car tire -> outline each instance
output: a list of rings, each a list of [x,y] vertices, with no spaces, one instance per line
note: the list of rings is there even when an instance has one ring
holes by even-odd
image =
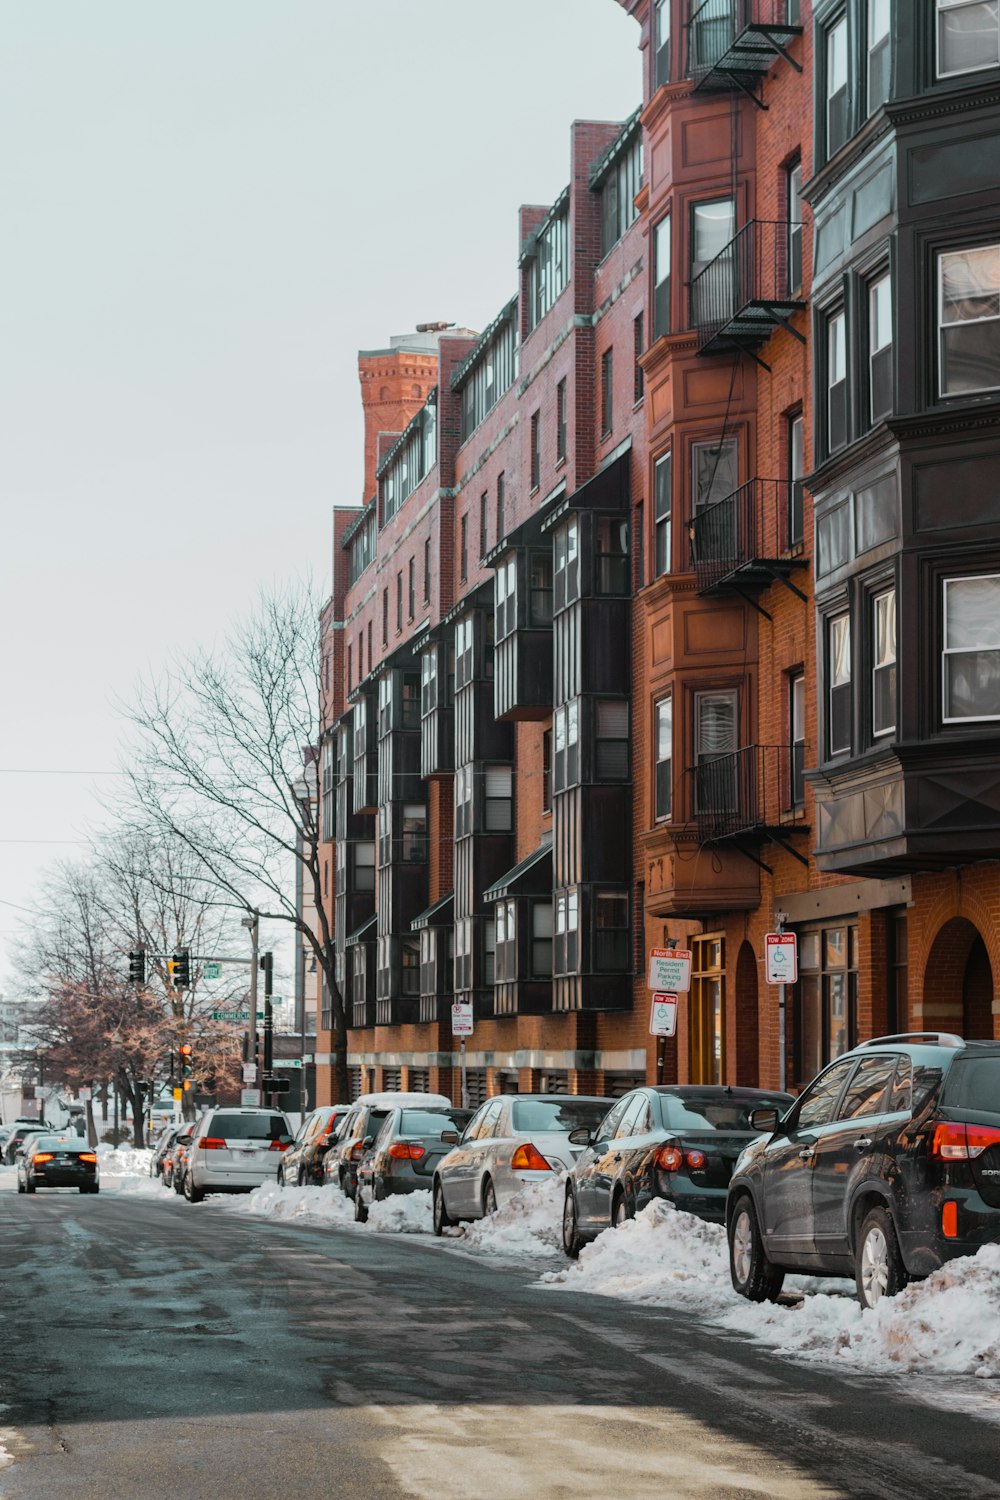
[[[297,1177],[297,1186],[301,1188],[308,1185],[308,1176],[304,1168],[300,1168]]]
[[[634,1210],[628,1197],[624,1190],[619,1190],[613,1201],[611,1216],[611,1227],[618,1229],[629,1220],[634,1218]]]
[[[494,1184],[488,1176],[484,1181],[481,1194],[482,1212],[483,1217],[489,1217],[496,1214],[498,1208]]]
[[[433,1229],[436,1236],[440,1237],[446,1227],[454,1227],[458,1221],[452,1218],[448,1213],[446,1209],[442,1185],[439,1181],[435,1181],[433,1186],[432,1211]]]
[[[17,1191],[20,1195],[26,1192],[25,1185],[19,1180],[18,1180],[17,1187]]]
[[[286,1185],[283,1165],[279,1165],[276,1176],[276,1185],[280,1188],[284,1188]]]
[[[729,1257],[732,1284],[737,1293],[754,1302],[776,1301],[783,1285],[785,1273],[772,1264],[765,1252],[755,1209],[751,1198],[744,1194],[735,1203],[728,1227]]]
[[[26,1180],[25,1187],[25,1192],[28,1194],[34,1194],[36,1190],[36,1185],[29,1180]]]
[[[859,1300],[863,1308],[874,1308],[883,1297],[894,1297],[906,1284],[907,1278],[891,1216],[884,1207],[875,1207],[865,1217],[858,1237],[855,1261],[855,1278]]]
[[[578,1232],[578,1219],[575,1198],[571,1187],[567,1187],[565,1197],[562,1224],[562,1243],[565,1254],[572,1259],[577,1258],[584,1243]]]
[[[99,1184],[94,1184],[96,1185],[89,1186],[87,1190],[90,1194],[98,1194],[100,1190]]]
[[[356,1190],[354,1200],[354,1219],[356,1223],[365,1224],[368,1219],[368,1210],[361,1198],[360,1190]]]
[[[182,1191],[185,1198],[189,1203],[200,1203],[205,1197],[204,1191],[196,1186],[193,1179],[190,1171],[185,1174]]]

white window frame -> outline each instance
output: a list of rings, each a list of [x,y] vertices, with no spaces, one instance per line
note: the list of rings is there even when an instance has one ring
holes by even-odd
[[[893,341],[892,274],[888,269],[868,284],[868,312],[869,418],[871,422],[883,420],[887,413],[875,413],[875,397],[874,362],[877,355],[892,347]],[[876,343],[878,332],[879,292],[886,289],[888,304],[887,312],[888,336],[880,343]],[[890,402],[890,412],[894,403]]]
[[[828,618],[826,627],[827,635],[826,649],[827,753],[829,757],[850,754],[853,748],[854,729],[853,724],[853,714],[850,710],[847,717],[848,727],[847,744],[834,746],[833,741],[834,716],[833,711],[833,694],[836,689],[848,688],[850,709],[853,709],[853,671],[850,611],[845,610]],[[835,679],[835,665],[838,654],[835,648],[835,639],[841,628],[846,631],[845,648],[842,656],[846,661],[846,676]]]
[[[668,576],[672,570],[672,450],[658,458],[654,465],[653,501],[654,521],[654,565],[656,577]],[[659,489],[658,477],[663,465],[667,466],[670,508],[663,516],[658,515]],[[665,536],[665,542],[662,550],[659,544],[661,527]],[[664,568],[660,568],[661,552],[665,563]]]
[[[998,57],[996,61],[986,61],[975,67],[945,70],[942,66],[942,19],[945,14],[970,8],[974,5],[982,3],[982,0],[936,0],[935,13],[935,51],[936,73],[937,78],[961,77],[973,72],[995,69],[1000,65],[1000,21],[998,21]]]
[[[653,800],[654,822],[668,822],[672,820],[673,802],[672,770],[673,752],[673,698],[671,693],[656,701],[654,709],[654,757]],[[668,807],[665,812],[660,810],[659,787],[659,768],[664,765],[669,766],[668,781]],[[661,729],[667,742],[667,756],[660,755]]]
[[[883,44],[891,48],[892,0],[868,0],[867,8],[866,27],[867,36],[866,50],[865,105],[866,116],[870,116],[884,101],[880,101],[874,108],[871,101],[871,64],[873,55],[879,46]],[[874,30],[874,20],[881,13],[885,18],[885,29],[876,34]]]
[[[1000,574],[976,574],[944,579],[942,595],[941,670],[942,704],[942,721],[947,724],[962,724],[1000,721],[1000,714],[948,715],[948,681],[946,669],[947,658],[952,655],[967,654],[972,650],[979,652],[1000,652],[1000,615],[996,619],[995,628],[997,633],[995,643],[982,643],[975,648],[963,647],[948,648],[947,643],[948,609],[948,589],[957,585],[988,579],[1000,583]]]
[[[871,605],[872,611],[872,688],[871,706],[873,738],[881,738],[896,732],[897,697],[893,696],[892,724],[876,727],[878,700],[876,688],[880,673],[895,672],[898,659],[898,625],[896,612],[897,606],[896,590],[894,586],[873,596]],[[880,605],[883,609],[891,599],[893,627],[892,655],[880,660],[878,656],[880,633]]]
[[[830,157],[842,148],[847,138],[831,149],[831,106],[834,99],[842,92],[846,92],[849,108],[850,98],[849,75],[850,65],[846,14],[842,14],[839,19],[830,26],[826,34],[824,91],[825,97],[826,156]],[[838,84],[833,69],[833,62],[842,55],[843,65],[843,79]]]
[[[987,317],[963,318],[953,320],[946,325],[944,321],[944,270],[947,259],[952,256],[961,256],[991,249],[1000,258],[1000,242],[989,242],[985,244],[950,250],[942,250],[937,257],[938,355],[938,389],[941,397],[959,399],[973,395],[1000,389],[1000,369],[996,384],[953,391],[948,391],[945,387],[944,329],[948,327],[987,323],[1000,321],[1000,311]]]

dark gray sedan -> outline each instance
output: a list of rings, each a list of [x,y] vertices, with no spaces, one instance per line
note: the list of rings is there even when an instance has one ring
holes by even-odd
[[[370,1204],[392,1195],[431,1190],[436,1165],[449,1153],[472,1116],[472,1109],[430,1107],[394,1109],[387,1115],[375,1140],[359,1164],[357,1190],[355,1196],[355,1219],[365,1223]]]
[[[17,1159],[17,1188],[19,1193],[34,1194],[39,1187],[76,1187],[80,1193],[99,1193],[99,1174],[96,1152],[75,1134],[37,1134],[32,1136]]]

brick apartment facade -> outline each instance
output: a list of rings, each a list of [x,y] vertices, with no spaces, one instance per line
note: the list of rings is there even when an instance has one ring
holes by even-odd
[[[555,204],[521,208],[517,290],[483,334],[440,327],[359,358],[365,416],[365,506],[334,514],[334,592],[323,619],[325,897],[332,903],[353,1086],[458,1091],[451,1001],[472,1001],[477,1025],[467,1051],[471,1099],[512,1087],[617,1092],[645,1079],[795,1084],[864,1035],[930,1025],[992,1035],[1000,900],[1000,659],[996,490],[1000,221],[977,151],[996,150],[987,117],[1000,68],[982,69],[965,0],[902,8],[888,0],[618,0],[637,22],[645,72],[642,107],[624,124],[578,122],[571,131],[569,184]],[[695,972],[674,1039],[660,1055],[647,1030],[646,949],[671,942],[693,949]],[[799,936],[800,972],[780,1028],[776,991],[762,979],[763,940],[778,916]],[[330,1099],[329,1004],[320,1001],[318,1099]],[[896,598],[908,655],[896,664]]]

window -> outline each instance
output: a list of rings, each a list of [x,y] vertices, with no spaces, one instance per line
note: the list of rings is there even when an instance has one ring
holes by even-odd
[[[802,172],[801,161],[797,161],[787,170],[786,181],[788,288],[790,296],[800,292],[802,287],[803,250],[802,197]]]
[[[655,707],[655,817],[659,820],[669,820],[672,815],[672,698],[668,697],[659,701]]]
[[[427,813],[426,806],[405,804],[403,808],[402,820],[401,860],[405,863],[423,863],[427,857]]]
[[[671,455],[667,454],[657,461],[654,470],[655,513],[654,518],[654,543],[656,576],[663,576],[671,571],[671,522],[672,512]]]
[[[739,486],[738,473],[738,444],[736,438],[712,442],[701,442],[692,444],[692,510],[697,512],[715,504],[735,492]]]
[[[790,803],[792,807],[802,806],[804,801],[805,733],[805,678],[803,673],[796,673],[789,678],[790,778]]]
[[[628,561],[628,522],[613,516],[597,516],[595,528],[595,586],[597,594],[605,596],[622,596],[630,593]]]
[[[692,946],[692,965],[690,1027],[690,1075],[692,1083],[719,1084],[723,1082],[725,1009],[725,941],[720,935],[694,939]]]
[[[601,257],[606,256],[638,217],[634,201],[640,189],[642,174],[642,143],[641,130],[634,126],[628,141],[619,140],[613,149],[613,160],[600,182],[601,236]]]
[[[415,613],[415,559],[411,557],[408,563],[408,620],[413,621]]]
[[[511,554],[495,568],[495,637],[498,641],[504,639],[515,630],[517,623],[516,572],[516,554]]]
[[[402,937],[401,944],[401,967],[400,990],[402,996],[418,996],[420,991],[420,972],[419,937]],[[384,1082],[388,1083],[384,1076]]]
[[[565,460],[567,431],[566,426],[566,379],[561,379],[558,384],[556,393],[557,403],[556,441],[556,454],[557,462]]]
[[[828,738],[828,752],[831,756],[851,751],[852,745],[852,702],[850,616],[844,613],[829,620],[827,626]]]
[[[826,149],[828,157],[832,157],[848,139],[848,111],[849,107],[847,25],[846,17],[842,16],[826,33]]]
[[[555,892],[555,922],[554,969],[557,974],[576,973],[579,966],[579,897],[576,889]]]
[[[803,1098],[796,1121],[796,1128],[802,1129],[820,1126],[831,1122],[838,1099],[853,1065],[853,1059],[832,1067],[818,1079]]]
[[[530,969],[531,977],[543,979],[551,977],[553,969],[553,907],[551,901],[538,901],[531,904],[531,942]]]
[[[366,631],[367,639],[367,657],[369,665],[369,671],[372,671],[373,661],[373,652],[372,637],[373,627],[372,622],[369,618]]]
[[[495,931],[496,979],[502,982],[511,982],[517,979],[516,948],[516,904],[513,900],[507,901],[501,900],[495,906]]]
[[[544,730],[542,737],[542,812],[550,812],[552,804],[552,730]]]
[[[1000,719],[1000,574],[946,580],[944,584],[943,716],[946,722]]]
[[[468,577],[468,514],[466,513],[460,518],[460,579],[464,582]]]
[[[943,253],[939,259],[940,394],[950,395],[992,390],[1000,388],[1000,243],[966,250]]]
[[[859,1119],[879,1115],[886,1112],[886,1095],[888,1086],[895,1072],[895,1056],[876,1056],[862,1058],[850,1081],[837,1114],[838,1120]]]
[[[456,686],[460,690],[468,685],[473,679],[475,661],[473,620],[472,616],[467,616],[457,622],[455,629]]]
[[[601,972],[627,973],[629,963],[629,902],[627,893],[597,891],[594,897],[594,967]]]
[[[498,545],[504,539],[505,533],[505,475],[502,471],[497,478],[496,502],[497,518],[496,541]]]
[[[892,589],[876,596],[872,600],[873,623],[872,676],[872,734],[877,737],[891,732],[896,727],[896,592]]]
[[[556,612],[580,598],[579,549],[579,523],[576,516],[572,516],[565,525],[555,532],[553,539],[553,607]]]
[[[634,404],[638,404],[644,398],[644,372],[640,362],[644,349],[644,315],[640,312],[633,320],[633,374],[634,378],[633,393]]]
[[[803,505],[803,482],[805,470],[804,451],[804,422],[801,411],[787,418],[787,468],[789,480],[787,530],[788,547],[801,544],[804,536]]]
[[[562,791],[579,781],[579,721],[578,702],[574,700],[555,709],[553,724],[555,756],[553,790]]]
[[[484,492],[481,496],[480,505],[479,534],[480,560],[486,556],[488,549],[488,494]]]
[[[483,827],[486,832],[508,832],[513,826],[512,767],[502,765],[485,767],[483,773]]]
[[[431,554],[431,542],[429,538],[424,541],[424,565],[423,598],[425,603],[430,601]]]
[[[942,77],[996,67],[1000,64],[1000,21],[996,0],[937,0],[937,27],[938,75]]]
[[[553,617],[553,559],[551,550],[530,552],[528,560],[529,578],[528,621],[529,625],[536,628],[551,625]]]
[[[613,427],[613,351],[610,347],[603,354],[601,360],[601,419],[602,423],[601,434],[602,438],[606,438],[611,434]]]
[[[530,485],[532,492],[540,486],[540,414],[537,410],[531,415],[530,424]]]
[[[629,705],[627,700],[611,699],[596,700],[596,744],[595,767],[597,780],[627,780],[629,773]]]
[[[401,631],[403,620],[403,574],[401,570],[397,572],[396,583],[396,630],[397,634]]]
[[[671,220],[669,215],[659,221],[653,232],[653,269],[654,281],[653,304],[653,334],[655,339],[671,332]]]
[[[799,934],[798,1034],[801,1075],[808,1078],[856,1044],[859,951],[857,923],[805,930]],[[849,1071],[851,1063],[845,1063],[845,1071]]]
[[[353,855],[353,891],[358,892],[372,893],[375,889],[376,850],[374,841],[352,845]]]
[[[655,86],[658,87],[670,81],[671,65],[671,0],[657,0],[655,14]]]
[[[735,809],[737,796],[738,696],[734,691],[721,692],[704,692],[695,694],[695,759],[697,812],[723,812]]]
[[[348,643],[347,652],[347,680],[348,690],[350,690],[353,684],[353,655],[352,646]]]
[[[827,341],[827,367],[828,389],[827,412],[827,451],[834,452],[847,442],[847,381],[846,322],[844,310],[840,309],[828,318],[826,327]]]
[[[691,322],[695,327],[718,312],[732,301],[731,285],[733,274],[732,245],[735,233],[735,211],[733,199],[727,198],[697,204],[692,207],[690,280],[691,284]],[[714,262],[713,274],[703,277],[702,273]]]
[[[891,276],[886,273],[870,284],[868,291],[869,377],[870,414],[873,424],[892,412],[893,405],[892,380],[892,305]]]
[[[527,264],[526,287],[526,309],[529,330],[534,328],[548,312],[568,284],[569,276],[569,232],[568,207],[562,205],[558,212],[553,211],[538,232],[533,253]]]
[[[890,36],[891,0],[868,0],[867,31],[867,111],[870,116],[889,98],[891,55]]]
[[[427,403],[414,418],[379,467],[378,474],[381,499],[381,522],[383,526],[395,515],[403,503],[424,478],[436,459],[436,406]]]
[[[349,582],[353,585],[372,561],[375,554],[376,520],[373,508],[361,523],[350,541],[350,557]]]
[[[421,716],[426,717],[438,708],[438,647],[432,647],[421,654]]]
[[[359,632],[358,639],[358,653],[357,657],[358,667],[358,675],[359,681],[363,679],[365,674],[364,665],[364,636],[363,632]],[[369,671],[373,668],[369,657]]]
[[[383,646],[387,645],[388,639],[389,607],[389,599],[388,588],[384,588],[382,596],[382,642]]]
[[[486,331],[460,372],[461,384],[461,441],[465,442],[516,378],[518,362],[517,339],[517,300],[515,296]]]

